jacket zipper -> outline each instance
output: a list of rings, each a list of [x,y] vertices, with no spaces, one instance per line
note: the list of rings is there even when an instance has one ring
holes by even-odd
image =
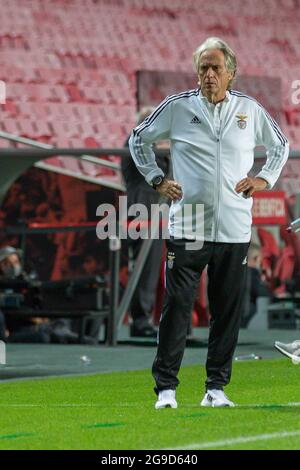
[[[221,152],[221,138],[222,128],[222,124],[220,121],[220,133],[218,137],[217,138],[218,143],[217,156],[217,202],[216,206],[215,225],[215,232],[214,241],[217,242],[218,240],[218,233],[219,219],[220,203],[221,183],[221,168],[220,170],[221,164],[220,158]]]

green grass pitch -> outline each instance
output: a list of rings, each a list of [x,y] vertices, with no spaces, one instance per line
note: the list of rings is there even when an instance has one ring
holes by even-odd
[[[180,376],[181,384],[177,391],[178,409],[154,410],[155,398],[152,378],[149,370],[64,378],[54,378],[13,382],[3,382],[0,386],[0,449],[96,449],[100,450],[133,449],[300,449],[300,367],[284,359],[235,363],[231,385],[225,389],[229,397],[239,405],[235,408],[216,409],[199,407],[199,403],[203,395],[204,366],[183,367]]]

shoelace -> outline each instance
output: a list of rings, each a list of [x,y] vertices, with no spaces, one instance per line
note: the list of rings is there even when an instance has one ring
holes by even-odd
[[[215,399],[219,399],[222,397],[213,397],[212,394],[211,396],[209,392],[207,392],[207,397],[209,400],[210,401],[217,400]],[[225,391],[222,391],[225,398],[229,401],[230,401],[230,400],[224,392]]]

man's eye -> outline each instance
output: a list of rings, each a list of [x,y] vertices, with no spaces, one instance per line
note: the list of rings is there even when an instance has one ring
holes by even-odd
[[[218,66],[209,66],[211,67],[205,66],[201,66],[200,69],[200,73],[202,73],[202,74],[207,72],[209,68],[212,68],[214,72],[218,72],[217,73],[220,71],[220,67]]]

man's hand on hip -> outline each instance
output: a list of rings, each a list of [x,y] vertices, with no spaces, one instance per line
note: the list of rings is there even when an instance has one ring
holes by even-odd
[[[236,185],[235,190],[238,194],[242,192],[245,198],[248,198],[252,196],[255,191],[261,191],[267,188],[268,182],[262,178],[258,177],[247,177],[243,179]]]
[[[170,180],[169,180],[165,178],[162,182],[162,183],[156,186],[156,190],[161,194],[166,197],[170,198],[173,200],[181,199],[182,195],[182,189],[180,185],[176,181]]]

